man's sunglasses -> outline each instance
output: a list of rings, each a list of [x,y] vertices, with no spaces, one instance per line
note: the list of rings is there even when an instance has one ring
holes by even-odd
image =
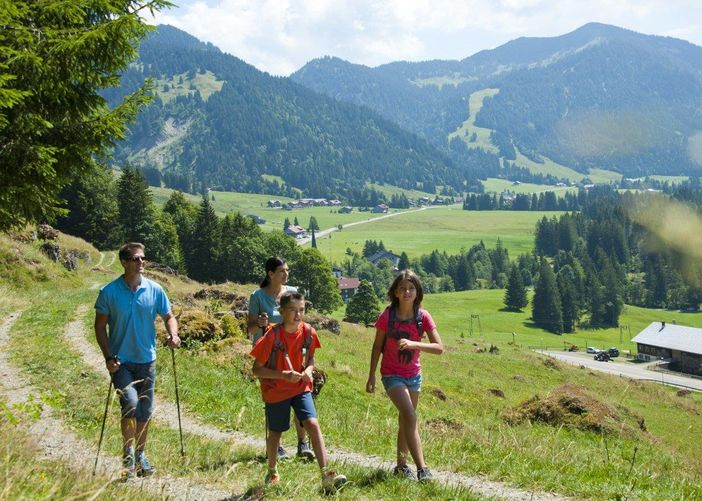
[[[128,260],[134,262],[146,262],[146,258],[143,256],[131,256],[133,257],[129,257]]]

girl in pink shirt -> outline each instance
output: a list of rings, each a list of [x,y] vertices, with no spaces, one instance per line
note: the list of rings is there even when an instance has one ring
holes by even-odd
[[[430,314],[420,308],[423,295],[421,284],[416,274],[410,270],[402,270],[393,282],[388,292],[388,297],[391,303],[381,314],[376,322],[376,335],[372,350],[369,375],[366,387],[366,392],[373,393],[375,389],[377,364],[382,352],[381,372],[382,382],[387,394],[399,412],[399,426],[397,442],[397,465],[393,472],[408,478],[416,478],[407,463],[407,458],[410,453],[417,468],[417,478],[421,481],[427,481],[432,479],[431,471],[426,467],[417,425],[416,411],[422,379],[421,372],[420,351],[436,354],[443,353],[443,345],[435,324]],[[423,334],[427,333],[429,342],[422,342]]]

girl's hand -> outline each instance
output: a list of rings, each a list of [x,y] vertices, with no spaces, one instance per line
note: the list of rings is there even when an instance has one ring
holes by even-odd
[[[366,392],[369,393],[374,393],[375,387],[375,377],[374,375],[369,377],[367,382],[366,385]]]
[[[417,343],[408,339],[404,338],[398,341],[398,348],[401,350],[406,350],[417,349]]]

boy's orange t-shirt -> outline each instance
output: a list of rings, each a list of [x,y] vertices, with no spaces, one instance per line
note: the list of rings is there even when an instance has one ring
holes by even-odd
[[[310,352],[308,357],[313,358],[315,350],[321,346],[316,331],[311,325],[301,322],[296,332],[287,332],[282,328],[282,324],[277,324],[270,327],[266,332],[256,343],[250,353],[260,364],[266,366],[275,342],[276,331],[280,330],[280,339],[285,346],[292,367],[289,367],[281,350],[276,350],[276,370],[294,370],[302,373],[304,361],[302,351],[305,335],[311,335]],[[292,398],[304,392],[313,390],[313,381],[292,382],[281,379],[261,379],[261,389],[264,402],[269,403],[275,403]]]

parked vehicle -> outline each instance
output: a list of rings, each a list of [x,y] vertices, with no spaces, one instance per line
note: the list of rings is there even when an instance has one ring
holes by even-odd
[[[590,354],[596,354],[602,351],[594,347],[587,347],[586,352]]]
[[[600,351],[600,352],[594,355],[594,360],[607,362],[611,360],[611,359],[608,353],[604,351]]]
[[[620,355],[619,351],[616,347],[612,347],[607,350],[608,355],[613,358],[616,357],[617,357]]]

